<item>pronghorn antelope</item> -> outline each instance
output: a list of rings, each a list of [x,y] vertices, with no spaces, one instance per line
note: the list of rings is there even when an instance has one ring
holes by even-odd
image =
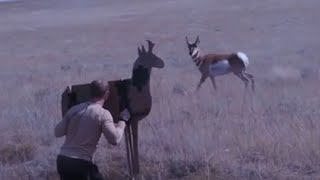
[[[116,123],[119,118],[120,112],[126,108],[128,109],[131,115],[130,122],[126,125],[125,133],[129,171],[132,178],[136,177],[139,173],[139,164],[138,141],[138,122],[147,116],[151,109],[152,103],[152,99],[150,91],[150,77],[152,68],[164,68],[164,62],[158,56],[154,55],[152,51],[155,44],[147,39],[148,45],[148,51],[143,47],[145,46],[138,47],[138,55],[139,55],[134,64],[131,78],[119,80],[108,81],[110,90],[108,98],[103,107],[109,110],[113,117]],[[79,85],[72,85],[63,92],[61,101],[62,111],[62,116],[71,106],[88,100],[90,92],[89,84],[81,84]]]
[[[205,81],[209,76],[213,85],[214,89],[218,89],[215,82],[215,77],[231,73],[235,74],[238,78],[239,77],[245,84],[246,89],[250,78],[252,85],[253,92],[255,88],[254,80],[254,76],[246,72],[245,71],[249,64],[249,60],[246,54],[242,52],[233,53],[225,54],[212,54],[214,53],[207,54],[203,54],[198,46],[199,42],[200,44],[199,35],[194,43],[190,43],[186,35],[186,40],[189,51],[189,54],[201,73],[201,78],[198,84],[197,89],[198,90],[204,81]]]

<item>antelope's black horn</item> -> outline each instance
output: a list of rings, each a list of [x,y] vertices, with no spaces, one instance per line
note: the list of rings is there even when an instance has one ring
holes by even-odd
[[[198,43],[200,41],[199,38],[199,34],[196,39],[195,43]]]
[[[142,46],[142,52],[145,53],[146,53],[146,51],[143,45]]]
[[[186,41],[189,46],[190,44],[188,40],[187,35],[186,37]]]
[[[152,52],[153,46],[154,48],[155,43],[151,42],[150,40],[146,40],[148,43],[148,52]]]

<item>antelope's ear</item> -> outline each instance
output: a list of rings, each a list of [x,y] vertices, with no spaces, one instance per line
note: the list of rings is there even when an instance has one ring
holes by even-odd
[[[199,44],[200,42],[199,36],[198,35],[195,43],[195,44]]]
[[[138,55],[141,56],[142,54],[142,52],[139,46],[138,49]]]

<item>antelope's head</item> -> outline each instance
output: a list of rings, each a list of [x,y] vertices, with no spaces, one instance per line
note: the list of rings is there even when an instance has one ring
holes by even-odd
[[[160,69],[164,67],[164,63],[162,59],[155,55],[152,51],[155,44],[149,40],[147,40],[148,44],[148,50],[147,52],[143,45],[142,44],[141,49],[139,46],[138,48],[138,54],[139,56],[137,62],[136,66],[137,65],[141,65],[147,68],[160,68]]]
[[[186,42],[189,50],[189,54],[193,59],[199,56],[199,51],[200,51],[198,47],[199,42],[200,43],[199,37],[198,35],[194,43],[190,43],[187,36],[186,37]]]

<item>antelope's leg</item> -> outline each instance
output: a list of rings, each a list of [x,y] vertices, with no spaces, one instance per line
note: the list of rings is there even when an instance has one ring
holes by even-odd
[[[243,75],[243,72],[236,72],[238,73],[233,73],[238,77],[245,83],[245,87],[247,88],[249,80]]]
[[[254,76],[248,73],[244,72],[244,76],[245,75],[251,80],[252,86],[252,90],[255,91],[255,85]]]
[[[215,81],[215,77],[214,76],[210,76],[211,81],[215,90],[217,90],[216,82]]]
[[[133,177],[133,167],[132,150],[132,143],[131,143],[132,141],[131,126],[129,123],[125,129],[126,146],[127,151],[128,167],[130,176]]]
[[[133,144],[133,152],[132,157],[133,155],[133,171],[134,175],[138,175],[140,171],[139,160],[138,142],[138,121],[134,121],[133,123],[132,121],[132,128]]]
[[[202,75],[197,87],[197,89],[198,91],[204,81],[206,80],[208,76],[204,75]]]

